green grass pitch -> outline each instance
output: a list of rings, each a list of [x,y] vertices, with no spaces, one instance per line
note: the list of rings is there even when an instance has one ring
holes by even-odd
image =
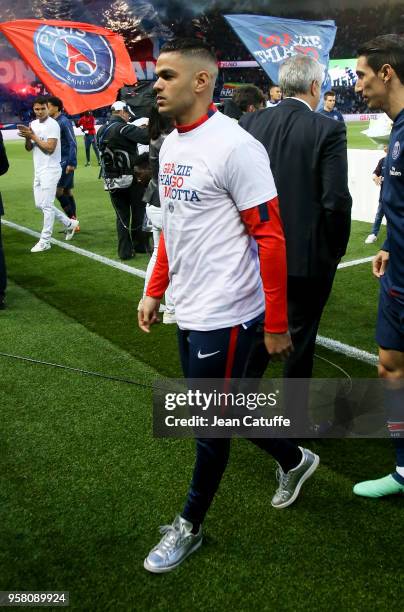
[[[357,149],[383,149],[382,145],[377,145],[366,136],[362,132],[368,128],[369,124],[370,123],[358,121],[356,122],[351,122],[347,123],[347,132],[348,148]]]
[[[180,376],[174,327],[159,325],[148,337],[136,329],[136,307],[142,291],[143,280],[53,245],[48,253],[33,255],[29,252],[36,239],[4,226],[2,230],[9,275],[8,308],[0,314],[0,351],[141,382],[138,386],[0,356],[0,542],[0,590],[69,590],[72,610],[198,611],[213,612],[227,608],[237,611],[394,611],[401,596],[399,573],[403,549],[398,527],[402,509],[401,498],[376,502],[352,497],[352,485],[358,480],[387,473],[393,467],[393,453],[387,440],[333,440],[308,443],[321,457],[321,468],[305,487],[297,503],[285,511],[274,511],[269,504],[275,486],[274,463],[243,440],[234,440],[230,463],[205,525],[206,541],[198,553],[169,575],[153,576],[143,570],[143,558],[159,538],[158,525],[171,521],[175,513],[181,510],[193,464],[193,441],[153,439],[150,384],[161,376]],[[372,279],[368,263],[340,270],[319,332],[323,335],[376,354],[374,331],[378,283]],[[81,140],[75,192],[81,229],[71,244],[117,260],[114,212],[98,177],[98,166],[85,168]],[[42,215],[35,210],[31,191],[32,163],[21,142],[6,143],[12,168],[0,183],[6,210],[5,219],[38,231],[41,227]],[[339,376],[338,365],[354,377],[376,377],[376,368],[319,347],[314,371],[317,377]],[[362,244],[371,226],[355,221],[346,261],[375,254],[376,246]],[[366,124],[348,126],[349,146],[370,148],[369,142],[360,132]],[[145,269],[148,257],[138,255],[130,265]]]

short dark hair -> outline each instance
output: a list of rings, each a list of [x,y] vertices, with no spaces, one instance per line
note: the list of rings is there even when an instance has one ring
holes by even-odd
[[[272,83],[269,87],[269,91],[274,88],[280,88],[279,84],[276,83]]]
[[[43,96],[37,96],[33,101],[32,106],[36,105],[34,104],[47,105],[47,97]]]
[[[52,104],[52,105],[57,107],[59,111],[62,111],[63,109],[63,103],[61,99],[55,96],[50,96],[47,98],[47,102]]]
[[[368,64],[376,74],[384,64],[389,64],[395,71],[401,83],[404,84],[404,36],[393,34],[388,34],[376,37],[361,45],[357,51],[357,56],[366,56]]]
[[[325,99],[330,96],[330,97],[334,97],[336,96],[336,92],[331,90],[325,92],[323,98],[324,96],[324,100]]]
[[[230,98],[224,101],[223,110],[223,114],[233,119],[239,120],[242,116],[242,112],[240,108],[234,101],[232,98]]]
[[[135,166],[142,167],[140,166],[147,167],[149,166],[149,154],[146,152],[144,152],[136,157],[135,164]]]
[[[236,89],[233,95],[233,100],[237,105],[241,111],[246,112],[249,106],[252,105],[257,109],[261,107],[265,101],[265,97],[261,89],[254,85],[243,85]]]
[[[208,59],[216,64],[217,64],[217,59],[214,52],[210,46],[201,40],[196,38],[175,38],[165,43],[161,48],[160,53],[168,53],[175,52],[182,55],[199,57],[201,58]]]

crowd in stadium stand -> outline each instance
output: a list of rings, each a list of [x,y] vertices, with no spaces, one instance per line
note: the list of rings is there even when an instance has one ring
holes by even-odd
[[[350,114],[365,113],[369,110],[366,105],[361,98],[361,97],[356,94],[352,88],[341,86],[333,86],[333,90],[336,94],[336,106],[342,113],[346,114]]]
[[[277,12],[277,17],[294,18],[306,20],[334,19],[338,28],[335,43],[330,55],[331,59],[350,58],[355,57],[357,47],[362,41],[378,35],[382,31],[397,33],[404,33],[404,3],[393,6],[389,3],[377,6],[329,10],[325,9],[318,12],[305,10]],[[245,46],[238,38],[223,17],[223,10],[215,9],[192,19],[180,12],[175,20],[170,16],[170,28],[176,36],[195,36],[203,38],[214,47],[219,61],[241,61],[254,59]],[[255,84],[267,94],[269,79],[261,68],[250,68],[248,69],[228,69],[220,71],[219,79],[216,89],[216,98],[219,97],[224,83],[231,82]],[[27,119],[26,115],[31,106],[33,96],[25,95],[17,95],[0,86],[0,107],[3,117],[12,114],[23,120]],[[366,107],[350,88],[346,87],[333,88],[337,91],[337,105],[343,113],[351,113],[366,112]],[[12,105],[12,113],[6,113]],[[105,113],[99,113],[101,121]],[[127,32],[123,31],[122,35],[127,37]]]
[[[362,41],[378,35],[381,30],[399,34],[404,33],[404,3],[393,6],[386,4],[377,6],[328,10],[317,12],[302,10],[297,12],[289,11],[282,14],[277,13],[277,17],[293,18],[307,20],[334,19],[338,28],[335,43],[330,55],[330,59],[351,58],[356,56],[356,50]],[[242,61],[254,59],[224,19],[221,10],[214,10],[187,23],[185,27],[185,34],[193,36],[197,35],[202,36],[214,47],[219,61]],[[217,88],[219,92],[224,82],[234,82],[255,84],[266,92],[269,84],[268,78],[262,70],[258,69],[237,69],[221,71],[219,84]],[[366,106],[350,87],[336,87],[337,105],[343,113],[361,113],[367,111]],[[184,35],[184,22],[179,18],[172,26],[176,35]]]

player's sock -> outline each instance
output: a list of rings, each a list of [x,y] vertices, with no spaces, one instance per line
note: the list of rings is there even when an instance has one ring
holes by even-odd
[[[65,195],[61,195],[57,197],[57,198],[61,205],[66,215],[70,218],[71,218],[73,213],[72,212],[71,208],[70,197]]]
[[[65,197],[69,198],[71,213],[72,211],[72,216],[76,217],[76,205],[75,200],[73,195],[70,195]]]
[[[400,484],[404,484],[404,467],[400,466],[396,466],[396,473],[400,478]]]
[[[398,484],[404,487],[404,437],[393,437],[393,443],[395,447],[396,455],[396,469],[394,473],[393,472],[393,477]],[[389,426],[390,430],[394,427],[395,431],[399,430],[402,433],[404,429],[403,427],[404,423],[401,417],[401,423],[395,423],[389,422]],[[402,407],[401,407],[399,416],[403,417],[402,416]],[[401,400],[403,398],[401,389]]]

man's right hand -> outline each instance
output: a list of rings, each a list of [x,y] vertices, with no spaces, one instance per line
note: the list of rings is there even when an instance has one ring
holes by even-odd
[[[34,133],[31,128],[24,125],[18,125],[18,136],[25,138],[26,140],[30,140],[34,134]]]
[[[160,320],[158,316],[160,303],[160,299],[145,296],[139,306],[138,313],[138,323],[141,330],[149,334],[151,325],[159,322]]]
[[[272,359],[277,360],[284,360],[294,351],[293,346],[291,338],[289,331],[285,333],[271,333],[265,332],[264,337],[265,345],[268,352]]]
[[[372,270],[373,274],[377,279],[384,275],[388,264],[389,256],[389,252],[382,250],[381,249],[374,258],[372,262]]]

